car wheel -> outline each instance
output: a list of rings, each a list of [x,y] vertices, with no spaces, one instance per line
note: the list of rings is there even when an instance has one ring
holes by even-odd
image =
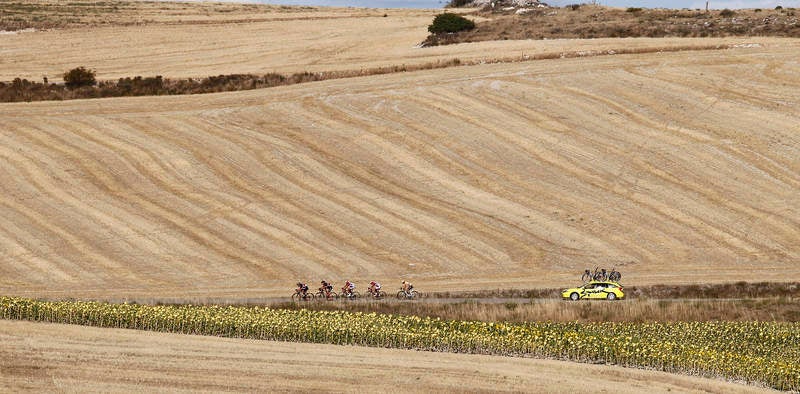
[[[611,301],[615,300],[617,298],[615,293],[608,293],[607,295],[607,299]]]
[[[576,301],[580,298],[579,297],[578,293],[574,292],[570,294],[570,299],[574,301]]]

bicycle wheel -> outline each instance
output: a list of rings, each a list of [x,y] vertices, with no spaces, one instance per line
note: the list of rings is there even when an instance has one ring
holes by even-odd
[[[381,290],[376,293],[376,298],[380,299],[386,297],[386,293],[383,291]]]
[[[328,298],[329,300],[333,300],[338,299],[339,295],[336,293],[332,291],[331,291]]]
[[[397,294],[397,299],[401,299],[400,300],[407,298],[406,293],[402,290],[400,290]]]
[[[299,301],[301,299],[301,295],[298,293],[294,293],[293,295],[292,293],[291,299],[294,303],[294,301]]]
[[[409,295],[411,299],[415,299],[421,295],[415,290],[411,290],[411,291]]]
[[[585,283],[592,279],[592,278],[590,274],[584,273],[581,277],[581,281]]]

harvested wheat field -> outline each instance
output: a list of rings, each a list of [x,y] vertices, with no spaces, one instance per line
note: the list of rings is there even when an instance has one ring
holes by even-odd
[[[380,390],[422,392],[461,391],[468,387],[471,392],[579,392],[607,387],[603,391],[627,393],[650,392],[678,392],[735,393],[764,392],[769,390],[716,380],[610,366],[578,364],[558,361],[475,355],[422,352],[418,351],[261,341],[207,337],[0,320],[0,386],[13,391],[72,391],[79,387],[81,392],[123,392],[157,390],[196,392],[201,391],[284,391],[333,390],[348,392],[363,392],[366,387]]]
[[[407,277],[424,289],[469,289],[550,286],[573,283],[581,269],[597,265],[620,267],[628,284],[719,282],[755,279],[786,281],[800,278],[800,106],[798,40],[786,39],[722,50],[608,56],[484,65],[318,82],[287,87],[222,94],[0,105],[0,252],[0,286],[6,294],[58,297],[248,297],[285,295],[296,280],[381,280],[390,285]]]
[[[377,10],[199,3],[38,0],[0,4],[0,82],[18,78],[59,81],[63,72],[81,65],[95,70],[100,81],[129,77],[201,78],[219,74],[325,72],[328,77],[371,73],[376,66],[394,70],[448,67],[430,70],[336,79],[274,88],[215,94],[0,104],[0,295],[107,300],[234,303],[288,296],[296,281],[381,280],[388,291],[409,278],[422,292],[572,286],[584,268],[617,266],[626,286],[800,280],[800,40],[762,37],[500,41],[419,48],[435,10]],[[290,391],[329,390],[362,391],[366,387],[413,391],[486,391],[749,392],[762,389],[712,379],[559,361],[217,338],[0,320],[0,387],[7,391]],[[499,304],[465,317],[507,316],[513,308]],[[747,309],[721,310],[747,317]]]
[[[98,79],[111,80],[127,77],[160,75],[169,78],[201,78],[213,75],[243,73],[279,73],[357,71],[379,67],[407,66],[411,67],[457,59],[464,62],[490,62],[500,58],[521,59],[544,55],[557,56],[562,53],[633,50],[650,51],[710,46],[785,42],[781,38],[761,37],[746,38],[734,37],[710,39],[696,38],[645,38],[585,40],[497,41],[427,48],[417,47],[428,36],[427,27],[438,10],[395,9],[385,10],[305,8],[246,5],[222,5],[202,7],[225,10],[228,6],[234,11],[213,13],[197,5],[167,3],[168,12],[157,14],[145,3],[128,3],[126,7],[140,6],[128,12],[102,14],[109,25],[87,22],[79,27],[0,35],[0,81],[10,81],[17,77],[40,82],[45,75],[51,82],[60,81],[63,73],[75,67],[84,66],[96,70]]]

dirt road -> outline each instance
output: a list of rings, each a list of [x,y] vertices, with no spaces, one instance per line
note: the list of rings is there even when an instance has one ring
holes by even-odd
[[[475,355],[432,353],[417,351],[260,341],[207,337],[0,320],[0,388],[4,391],[51,391],[112,392],[149,391],[172,392],[225,391],[237,392],[333,390],[347,392],[361,392],[365,390],[417,392],[461,391],[468,387],[471,392],[521,392],[570,393],[587,391],[617,393],[662,392],[747,393],[767,390],[722,381],[610,366],[579,364],[565,362]]]

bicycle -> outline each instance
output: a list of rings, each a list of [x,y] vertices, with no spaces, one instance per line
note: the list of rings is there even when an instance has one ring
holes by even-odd
[[[314,300],[315,295],[311,293],[306,293],[305,295],[298,291],[294,291],[296,292],[291,296],[292,301],[310,301]]]
[[[353,292],[348,292],[344,290],[343,290],[340,296],[341,297],[350,300],[354,300],[360,297],[359,291],[355,290],[351,291]]]
[[[329,300],[334,300],[338,298],[339,296],[336,292],[332,291],[326,292],[322,290],[318,290],[315,296],[317,298]]]
[[[595,267],[594,272],[587,269],[584,272],[581,277],[582,282],[585,283],[592,280],[597,281],[603,281],[612,280],[608,271],[604,268]],[[617,273],[621,279],[621,274]]]
[[[386,297],[386,293],[382,290],[372,291],[373,290],[368,290],[370,295],[374,298],[376,299],[380,299]]]
[[[582,275],[581,277],[581,281],[584,283],[585,283],[593,279],[595,277],[594,276],[589,269],[586,269]],[[596,267],[595,272],[597,269]]]
[[[602,273],[599,267],[596,267],[592,273],[589,269],[585,270],[581,278],[582,282],[586,283],[587,282],[593,280],[597,281],[604,280],[605,269],[602,269]]]
[[[420,295],[419,294],[416,290],[412,289],[411,290],[407,292],[401,288],[399,292],[397,294],[397,299],[412,299],[416,298]]]
[[[608,275],[608,280],[615,282],[619,282],[621,279],[622,275],[618,270],[617,272],[614,266]]]

